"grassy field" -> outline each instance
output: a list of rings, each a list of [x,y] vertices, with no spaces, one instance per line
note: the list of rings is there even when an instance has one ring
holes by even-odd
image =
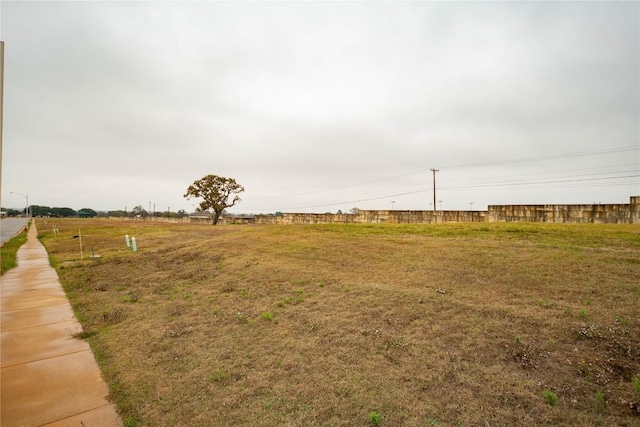
[[[37,227],[85,331],[81,338],[90,341],[126,426],[229,426],[357,426],[640,425],[640,227],[619,225],[451,224],[433,226],[411,225],[218,226],[93,220],[55,220],[61,234],[56,238],[49,233],[53,220],[37,220]],[[92,247],[101,258],[80,260],[78,239],[72,238],[81,228],[86,258]],[[124,235],[136,236],[139,250],[136,254],[126,247]]]
[[[17,266],[16,260],[17,252],[22,245],[26,242],[27,238],[27,232],[23,232],[5,242],[5,244],[0,247],[0,274],[3,274],[7,271]]]

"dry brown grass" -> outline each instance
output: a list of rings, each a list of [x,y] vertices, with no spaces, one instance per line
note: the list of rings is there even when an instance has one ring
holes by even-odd
[[[56,221],[61,233],[57,240],[47,234],[47,220],[36,222],[109,384],[113,398],[128,425],[153,426],[281,425],[302,426],[371,426],[370,412],[377,411],[386,426],[557,425],[640,425],[640,391],[635,390],[631,379],[640,375],[640,227],[634,226],[492,224],[488,225],[388,226],[344,225],[290,226],[233,226],[221,227],[93,220]],[[93,246],[102,259],[79,262],[78,241],[70,238],[81,226],[86,247]],[[124,233],[138,237],[139,252],[134,254],[124,246]],[[543,389],[556,393],[559,402],[553,407],[542,396]]]

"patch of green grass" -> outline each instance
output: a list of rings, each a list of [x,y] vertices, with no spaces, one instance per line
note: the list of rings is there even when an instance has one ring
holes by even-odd
[[[595,395],[598,406],[600,409],[604,409],[606,405],[606,403],[605,396],[603,391],[597,391]]]
[[[268,312],[263,312],[261,315],[263,319],[269,321],[273,321],[274,317],[274,315],[270,312],[266,311]]]
[[[84,331],[74,334],[73,333],[73,337],[79,339],[87,339],[97,334],[96,333],[95,331],[87,330],[82,330]]]
[[[298,295],[294,297],[290,295],[286,296],[281,300],[276,301],[274,304],[279,307],[283,307],[286,305],[295,305],[303,303],[305,300],[303,297]]]
[[[121,300],[124,303],[132,303],[137,301],[137,297],[135,295],[127,294],[123,296]]]
[[[369,420],[371,425],[375,426],[379,426],[381,422],[381,416],[378,412],[374,411],[371,411],[369,414]]]
[[[553,307],[554,306],[553,302],[542,299],[538,303],[540,307],[548,309]]]
[[[0,249],[0,274],[3,274],[7,271],[17,266],[16,256],[19,249],[27,240],[27,235],[24,231],[22,233],[6,242]]]
[[[139,422],[136,418],[130,417],[126,418],[125,418],[123,423],[124,425],[124,427],[138,427],[139,423]]]
[[[640,395],[640,379],[638,376],[634,376],[632,379],[632,383],[635,390],[638,395]]]
[[[618,316],[617,315],[614,319],[615,322],[626,326],[629,325],[629,321],[626,319],[622,317]]]
[[[241,313],[237,313],[236,318],[238,322],[245,324],[249,326],[253,326],[254,322],[249,316]]]
[[[49,255],[48,257],[49,263],[52,268],[56,269],[60,263],[58,260],[53,257]]]
[[[549,405],[554,406],[557,404],[558,400],[558,396],[554,393],[547,389],[543,389],[542,394],[544,398]]]
[[[216,382],[221,381],[225,379],[229,376],[229,372],[221,368],[216,368],[211,374],[209,378],[210,381]]]

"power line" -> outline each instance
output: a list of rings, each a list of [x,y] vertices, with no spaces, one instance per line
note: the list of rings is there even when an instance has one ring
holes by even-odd
[[[604,179],[606,175],[617,174],[633,174],[639,171],[635,169],[630,170],[621,170],[609,172],[605,172],[589,174],[583,174],[563,175],[554,177],[554,182],[561,182],[560,179],[571,178],[584,178],[601,176]],[[459,188],[483,186],[502,185],[502,184],[509,185],[517,185],[523,181],[509,181],[498,180],[492,182],[490,181],[483,184],[469,184],[464,181],[460,184],[453,183],[449,185],[442,187],[444,189]],[[533,183],[530,181],[524,181],[525,184]],[[517,176],[529,176],[527,175],[514,175]]]
[[[488,162],[474,163],[456,165],[446,166],[442,166],[443,169],[467,168],[485,166],[494,166],[521,163],[526,163],[550,160],[554,160],[570,158],[590,156],[595,155],[629,151],[640,150],[640,146],[628,146],[626,147],[621,147],[605,149],[562,154],[558,155],[534,157],[532,158],[524,158],[508,160],[500,160]]]
[[[472,163],[446,166],[441,166],[442,169],[455,169],[472,168],[484,166],[494,166],[554,160],[590,156],[629,151],[640,150],[639,146],[627,146],[625,147],[616,147],[612,148],[555,155],[514,159],[508,160],[499,160],[487,162]],[[333,191],[341,190],[360,186],[378,182],[391,180],[399,178],[428,172],[433,170],[431,168],[427,168],[385,177],[382,177],[350,184],[286,195],[278,196],[273,196],[257,197],[252,200],[260,200],[287,199]]]
[[[606,169],[622,167],[639,166],[639,163],[628,163],[626,164],[620,164],[605,166],[597,166],[586,168],[579,168],[545,171],[545,176],[561,174],[565,172],[586,171],[592,171],[600,169]],[[525,173],[504,175],[474,178],[477,180],[494,179],[498,179],[533,176],[532,175],[538,176],[541,173],[537,170],[529,173]],[[596,173],[595,175],[604,174],[634,172],[638,171],[638,167],[632,170],[628,170]],[[446,182],[455,184],[457,182],[450,179]],[[466,176],[462,183],[464,185],[467,178]],[[593,175],[595,174],[581,174],[584,175]],[[571,175],[564,177],[570,177]]]
[[[342,201],[331,202],[329,203],[317,204],[310,206],[303,206],[286,208],[287,210],[300,209],[308,209],[320,207],[324,207],[338,205],[343,205],[349,203],[357,203],[388,198],[401,196],[420,193],[429,190],[426,187],[421,189],[417,190],[398,193],[388,194],[382,196],[378,196],[354,200]]]
[[[396,175],[379,178],[346,185],[318,190],[309,191],[305,192],[292,194],[283,196],[272,196],[258,197],[253,200],[275,199],[280,198],[289,198],[319,193],[339,190],[354,187],[360,186],[377,182],[389,180],[412,175],[425,172],[425,170],[419,170],[417,171],[409,172]]]
[[[546,184],[564,184],[571,183],[570,188],[605,186],[618,186],[622,183],[611,183],[607,182],[593,183],[593,181],[604,181],[633,178],[639,178],[640,174],[632,174],[609,177],[580,178],[574,179],[562,179],[539,181],[529,181],[508,183],[493,183],[439,187],[450,191],[474,189],[481,190],[499,187],[528,186],[536,186]],[[282,209],[286,210],[309,209],[331,206],[357,203],[415,194],[428,191],[429,187],[421,187],[416,190],[388,193],[381,195],[372,195],[371,197],[347,199],[336,200],[329,202],[310,204],[305,206],[287,207]],[[574,185],[578,183],[585,183],[588,182],[590,184]]]
[[[460,186],[443,187],[441,188],[448,189],[456,189],[464,188],[468,189],[475,188],[500,187],[505,186],[517,186],[521,185],[544,184],[556,183],[577,182],[600,180],[621,179],[631,178],[635,178],[640,177],[640,174],[635,174],[631,175],[627,175],[611,177],[586,178],[576,179],[542,181],[523,182],[505,183],[495,183]]]

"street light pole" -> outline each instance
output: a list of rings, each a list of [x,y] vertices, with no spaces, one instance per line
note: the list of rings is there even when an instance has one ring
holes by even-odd
[[[17,192],[10,192],[10,194],[16,194],[21,195],[26,198],[26,205],[25,214],[28,220],[29,217],[30,219],[30,207],[28,197],[28,195],[26,194],[21,193]]]

